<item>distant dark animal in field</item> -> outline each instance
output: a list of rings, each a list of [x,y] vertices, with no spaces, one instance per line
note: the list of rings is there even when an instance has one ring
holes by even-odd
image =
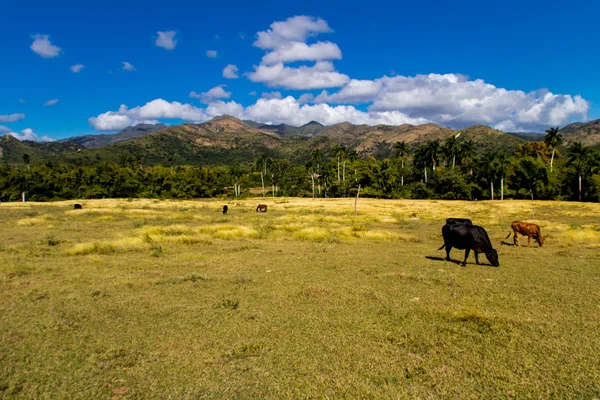
[[[444,245],[437,250],[446,249],[446,260],[450,262],[450,252],[454,247],[458,249],[465,249],[465,258],[461,265],[465,265],[471,249],[475,254],[476,264],[479,264],[478,253],[484,253],[492,266],[499,267],[498,251],[493,248],[488,235],[483,227],[463,224],[445,224],[442,229],[442,233],[444,240]]]
[[[532,237],[539,245],[539,247],[542,247],[544,240],[539,225],[531,223],[516,221],[514,221],[511,225],[512,232],[511,230],[506,238],[507,239],[514,233],[513,239],[514,245],[520,247],[520,243],[518,235],[527,236],[528,247],[530,247],[530,241]]]
[[[446,222],[447,225],[456,224],[473,225],[471,220],[470,219],[462,218],[448,218],[447,217]]]
[[[222,208],[222,212],[223,214],[227,214],[228,210],[228,206],[226,205],[225,204]]]
[[[267,205],[263,204],[259,204],[256,209],[256,211],[257,213],[260,209],[261,212],[267,212]]]
[[[80,204],[74,204],[74,209],[82,209],[82,205]]]
[[[419,219],[419,215],[418,213],[414,213],[411,215],[411,219]]]

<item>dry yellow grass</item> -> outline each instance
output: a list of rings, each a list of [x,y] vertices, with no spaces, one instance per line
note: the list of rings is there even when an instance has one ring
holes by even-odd
[[[253,199],[237,200],[160,201],[156,200],[85,200],[83,210],[72,210],[73,202],[0,204],[0,398],[347,398],[600,398],[600,343],[598,337],[600,205],[536,201],[536,216],[532,218],[530,201],[467,202],[360,199],[354,215],[354,199]],[[475,265],[472,255],[466,268],[443,260],[440,229],[446,217],[467,217],[486,228],[494,245],[501,247],[499,268]],[[515,219],[538,223],[547,239],[543,247],[521,248],[501,244]],[[255,213],[257,203],[268,203],[268,213]],[[462,259],[463,251],[453,250],[452,259]],[[220,214],[223,204],[229,204],[229,215]]]

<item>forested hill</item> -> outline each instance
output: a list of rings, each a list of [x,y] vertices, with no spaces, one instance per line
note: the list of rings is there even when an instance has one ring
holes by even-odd
[[[146,165],[160,164],[195,165],[228,165],[250,162],[262,155],[272,158],[284,158],[296,163],[303,163],[310,158],[310,153],[316,149],[324,150],[338,144],[357,151],[358,156],[383,158],[392,156],[394,143],[403,142],[413,149],[429,141],[438,140],[442,143],[453,136],[459,141],[472,141],[479,153],[491,150],[509,153],[526,140],[485,126],[479,125],[461,130],[454,130],[434,124],[426,124],[417,126],[406,124],[398,126],[381,125],[373,126],[342,123],[330,126],[325,126],[313,121],[301,127],[294,127],[287,125],[265,125],[250,121],[243,121],[230,116],[222,116],[201,124],[183,124],[156,130],[147,126],[132,127],[114,135],[99,135],[96,140],[93,135],[72,138],[65,142],[39,143],[28,141],[19,142],[11,137],[3,137],[0,141],[0,162],[11,164],[23,163],[23,154],[28,154],[33,165],[46,163],[92,165],[102,161],[120,162],[127,158],[133,158]],[[122,140],[131,134],[140,136],[127,140]]]

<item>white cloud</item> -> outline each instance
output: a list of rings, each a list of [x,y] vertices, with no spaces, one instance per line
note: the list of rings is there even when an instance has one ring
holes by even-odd
[[[49,39],[49,35],[43,35],[38,34],[31,36],[34,40],[30,47],[34,52],[44,58],[52,58],[57,57],[61,53],[62,49],[59,47],[52,44]]]
[[[257,92],[256,91],[252,91],[247,94],[250,96],[257,96]]]
[[[0,125],[0,133],[5,133],[13,131],[10,128],[3,126]]]
[[[280,63],[272,65],[263,65],[255,66],[255,71],[246,74],[251,81],[263,83],[270,87],[280,87],[288,89],[309,90],[323,88],[341,87],[351,79],[346,75],[335,72],[332,62],[320,61],[311,67],[307,66],[301,66],[297,68],[287,67]]]
[[[219,85],[215,87],[206,92],[198,93],[194,91],[190,92],[190,97],[200,99],[203,103],[207,104],[219,99],[225,99],[230,98],[232,93],[225,90],[226,85]]]
[[[298,97],[298,103],[301,104],[309,103],[313,101],[314,97],[311,93],[305,93]]]
[[[87,120],[96,130],[105,131],[120,130],[125,128],[134,124],[132,119],[129,116],[110,111],[105,113],[101,114],[96,117],[92,117]]]
[[[330,125],[345,122],[372,125],[383,124],[398,125],[406,123],[419,124],[430,122],[421,118],[411,118],[398,111],[378,112],[365,112],[358,110],[352,106],[331,106],[326,104],[308,105],[301,105],[294,97],[289,96],[283,99],[260,99],[253,105],[246,107],[244,117],[259,122],[274,124],[284,123],[292,125],[300,126],[314,120],[326,125]]]
[[[214,50],[207,50],[206,52],[206,56],[209,58],[217,58],[218,52]]]
[[[252,82],[261,82],[270,87],[279,87],[288,89],[307,90],[338,87],[343,86],[350,78],[346,75],[337,72],[329,60],[342,59],[342,52],[335,43],[329,42],[306,43],[307,39],[322,33],[333,32],[325,20],[308,16],[296,16],[283,21],[277,21],[271,24],[271,29],[257,33],[258,38],[252,45],[267,51],[263,57],[260,65],[254,67],[254,71],[246,74]],[[315,61],[313,66],[302,65],[295,68],[284,65],[298,61]]]
[[[136,70],[134,66],[128,62],[123,62],[122,65],[123,63],[122,69],[129,72],[134,71]]]
[[[56,104],[61,100],[59,99],[52,99],[47,101],[42,105],[47,106],[52,106]]]
[[[327,125],[345,122],[374,125],[379,124],[390,124],[397,125],[405,123],[418,124],[429,122],[421,118],[411,118],[398,111],[380,112],[366,112],[358,110],[352,106],[332,106],[325,104],[310,105],[302,104],[291,96],[284,98],[258,99],[255,104],[245,107],[233,101],[216,100],[208,104],[204,109],[188,104],[183,104],[176,102],[168,102],[162,99],[156,99],[142,106],[130,109],[123,104],[118,111],[109,111],[89,119],[90,124],[97,130],[119,130],[142,121],[162,119],[180,119],[186,121],[202,122],[223,114],[232,115],[242,119],[250,119],[259,122],[275,124],[284,123],[300,126],[314,120]]]
[[[339,91],[331,94],[325,91],[315,98],[314,102],[321,103],[352,104],[369,104],[369,111],[399,111],[413,118],[423,118],[441,124],[457,128],[475,124],[487,124],[503,130],[528,130],[543,131],[547,126],[568,124],[572,118],[586,119],[590,104],[580,96],[556,95],[545,90],[526,93],[522,91],[498,88],[481,80],[470,80],[465,76],[457,74],[430,74],[426,75],[384,77],[372,81],[366,80],[352,80]]]
[[[371,101],[374,99],[381,90],[382,85],[380,82],[367,80],[360,80],[352,79],[338,92],[334,94],[329,94],[325,91],[315,98],[314,102],[329,102],[338,104],[345,103],[351,103],[358,104]]]
[[[283,97],[281,93],[277,91],[273,92],[263,92],[261,96],[262,98],[269,99],[282,99]]]
[[[177,102],[168,102],[162,99],[156,99],[140,106],[130,109],[126,105],[121,105],[118,111],[109,111],[94,117],[88,119],[88,121],[96,130],[105,131],[124,129],[125,127],[144,122],[156,122],[157,119],[180,119],[186,121],[204,121],[208,119],[205,110],[194,106],[190,104],[184,104]]]
[[[303,42],[292,42],[292,43],[284,45],[271,52],[268,52],[262,59],[262,64],[289,63],[299,61],[317,61],[339,59],[343,57],[340,49],[335,43],[327,42],[320,42],[310,45]]]
[[[30,128],[27,128],[22,130],[20,134],[15,132],[10,132],[7,134],[11,135],[17,139],[21,141],[26,140],[40,142],[48,142],[56,140],[48,136],[44,136],[40,137]]]
[[[329,27],[326,21],[320,18],[316,18],[308,16],[296,16],[287,19],[286,21],[277,21],[271,24],[270,29],[262,32],[258,32],[258,39],[254,42],[253,46],[263,49],[274,49],[288,44],[291,42],[304,42],[309,36],[315,36],[320,33],[334,32]]]
[[[75,73],[80,73],[84,67],[84,65],[82,64],[77,64],[70,67],[71,71]]]
[[[176,33],[175,31],[165,31],[167,32],[157,31],[158,37],[155,42],[157,47],[163,48],[167,50],[173,50],[177,44],[177,40],[175,39]]]
[[[21,113],[12,113],[14,114],[10,114],[0,115],[0,122],[9,123],[18,121],[26,118],[26,115]]]
[[[235,79],[239,78],[238,72],[238,68],[237,66],[232,64],[228,64],[223,70],[222,74],[224,78],[231,79]]]

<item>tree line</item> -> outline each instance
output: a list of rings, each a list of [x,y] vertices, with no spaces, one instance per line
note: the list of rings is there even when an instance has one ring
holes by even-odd
[[[119,163],[101,162],[93,166],[56,165],[50,164],[32,166],[29,155],[23,154],[23,167],[0,165],[0,201],[19,201],[23,192],[31,201],[47,201],[71,199],[124,198],[166,198],[183,199],[222,196],[240,197],[259,195],[267,196],[342,197],[354,196],[360,184],[362,196],[385,198],[446,199],[480,200],[487,199],[524,198],[592,201],[600,201],[600,154],[576,141],[561,154],[563,139],[557,128],[549,128],[543,142],[525,142],[510,152],[489,152],[478,154],[475,142],[453,136],[445,141],[430,141],[413,148],[404,142],[394,143],[392,157],[380,159],[362,156],[355,150],[336,145],[324,150],[314,149],[304,165],[293,164],[287,160],[260,156],[253,163],[228,166],[210,167],[176,166],[170,159],[169,165],[144,166],[139,159],[124,155]]]

